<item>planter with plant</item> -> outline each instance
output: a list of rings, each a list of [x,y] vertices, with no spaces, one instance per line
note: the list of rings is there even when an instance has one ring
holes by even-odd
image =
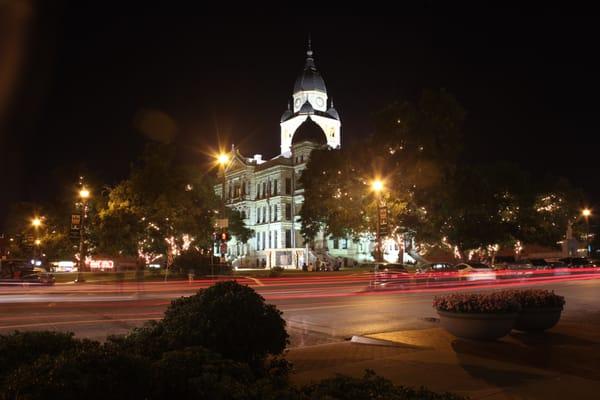
[[[514,329],[522,331],[536,331],[540,332],[551,328],[557,324],[559,320],[566,301],[563,296],[556,295],[553,291],[533,289],[527,290],[519,290],[511,291],[511,295],[520,303],[521,310],[515,324]]]
[[[496,292],[492,293],[459,293],[435,297],[433,304],[439,314],[442,327],[454,335],[459,337],[472,339],[493,340],[508,334],[513,327],[520,311],[520,304],[511,296],[504,292]]]

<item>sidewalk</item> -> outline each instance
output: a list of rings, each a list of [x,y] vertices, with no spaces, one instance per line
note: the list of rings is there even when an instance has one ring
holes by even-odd
[[[291,349],[287,357],[295,366],[294,382],[301,384],[322,379],[340,373],[358,377],[362,376],[365,369],[371,369],[398,384],[409,386],[424,386],[438,392],[448,391],[468,396],[474,399],[595,399],[600,397],[600,330],[600,315],[593,315],[585,320],[563,321],[553,329],[541,335],[531,335],[515,332],[495,342],[482,342],[458,339],[437,326],[429,329],[392,332],[370,335],[369,337],[395,342],[396,346],[367,345],[343,342]]]

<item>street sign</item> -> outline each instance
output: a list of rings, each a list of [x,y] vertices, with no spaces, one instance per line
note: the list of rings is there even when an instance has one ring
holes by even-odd
[[[69,236],[71,240],[75,241],[80,239],[81,231],[81,214],[77,213],[71,215],[71,225],[70,232]]]
[[[81,214],[72,214],[71,217],[71,229],[79,229],[81,224]]]
[[[378,214],[379,216],[379,232],[381,236],[386,236],[389,234],[388,229],[388,213],[387,206],[379,206]]]
[[[228,219],[226,218],[222,219],[216,219],[215,227],[220,228],[228,228]]]

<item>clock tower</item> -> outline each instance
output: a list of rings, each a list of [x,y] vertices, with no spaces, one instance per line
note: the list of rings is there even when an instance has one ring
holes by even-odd
[[[310,41],[309,39],[304,69],[295,82],[291,106],[285,111],[280,120],[281,134],[281,154],[285,156],[290,154],[292,139],[298,127],[310,117],[323,131],[326,138],[327,145],[333,148],[339,148],[341,144],[341,124],[339,116],[332,103],[328,106],[328,97],[326,87],[323,79],[316,68]]]

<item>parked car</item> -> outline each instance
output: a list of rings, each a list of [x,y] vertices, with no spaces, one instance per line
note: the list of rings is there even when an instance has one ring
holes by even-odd
[[[406,267],[402,264],[388,263],[374,263],[372,286],[381,287],[387,287],[395,285],[408,283],[410,281],[411,275]]]
[[[534,258],[532,259],[527,259],[526,261],[531,264],[534,268],[539,269],[548,269],[552,268],[552,265],[544,259],[542,258]]]
[[[564,263],[564,265],[568,268],[586,268],[593,267],[594,265],[590,260],[584,257],[566,257],[568,258],[563,258],[559,260]]]
[[[467,280],[484,280],[495,279],[496,275],[492,268],[488,265],[482,263],[474,262],[467,263],[463,263],[456,265],[460,277]]]
[[[496,270],[504,270],[502,269],[511,270],[523,270],[536,269],[528,260],[516,260],[514,256],[497,256],[494,260],[493,268]]]
[[[444,273],[454,272],[459,271],[457,267],[449,263],[429,263],[427,264],[423,264],[416,269],[416,273],[437,273],[435,272]]]
[[[0,262],[0,285],[20,285],[24,284],[45,285],[53,285],[55,281],[54,276],[42,268],[35,267],[22,260],[4,260]]]

